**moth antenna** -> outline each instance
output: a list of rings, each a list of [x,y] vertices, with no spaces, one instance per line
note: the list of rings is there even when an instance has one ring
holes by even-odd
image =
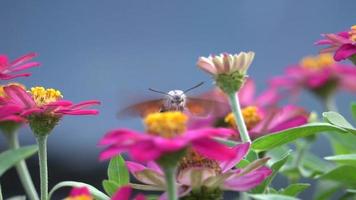
[[[171,96],[171,95],[165,92],[157,90],[150,88],[147,89],[153,92],[154,92],[165,95]]]
[[[198,87],[199,87],[204,84],[204,82],[200,82],[200,83],[184,91],[183,93],[186,93]]]

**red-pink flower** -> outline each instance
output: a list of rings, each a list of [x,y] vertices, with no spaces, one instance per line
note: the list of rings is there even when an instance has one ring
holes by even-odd
[[[352,56],[356,55],[356,24],[349,29],[349,30],[341,32],[334,34],[336,33],[322,34],[326,38],[318,41],[314,44],[321,45],[329,45],[328,47],[322,50],[321,49],[321,53],[326,53],[335,52],[334,57],[335,60],[338,61],[350,58]]]
[[[47,113],[52,114],[56,116],[69,115],[94,115],[98,114],[98,110],[89,109],[85,109],[91,106],[100,104],[100,102],[95,100],[87,101],[82,102],[78,104],[74,104],[70,101],[66,100],[62,100],[62,96],[59,91],[52,89],[45,89],[41,87],[36,87],[31,89],[31,92],[27,92],[26,90],[21,87],[14,85],[4,87],[5,97],[0,97],[0,105],[4,105],[13,106],[15,110],[15,108],[21,108],[20,116],[28,116],[32,114],[42,114]]]
[[[334,62],[332,56],[329,54],[323,54],[313,57],[310,56],[303,59],[299,64],[288,67],[284,75],[275,77],[271,81],[272,87],[285,89],[291,94],[297,94],[303,89],[310,91],[319,97],[326,98],[331,95],[338,90],[343,90],[352,92],[356,92],[356,69],[354,66]]]
[[[28,76],[31,74],[29,73],[16,74],[16,72],[22,71],[27,69],[29,68],[36,67],[40,65],[38,62],[27,62],[29,61],[33,58],[37,56],[37,54],[35,53],[29,53],[13,61],[9,61],[8,57],[5,55],[0,55],[0,80],[7,80],[12,79],[18,77]]]
[[[147,131],[146,133],[125,129],[119,129],[108,132],[100,142],[99,145],[108,147],[101,153],[100,158],[102,160],[108,159],[123,152],[128,152],[133,159],[142,162],[146,162],[159,159],[162,156],[166,154],[179,152],[188,148],[191,148],[203,155],[207,157],[219,160],[224,160],[229,159],[235,155],[233,149],[215,141],[212,137],[228,137],[234,132],[228,129],[222,129],[210,128],[194,130],[186,130],[186,115],[180,112],[165,112],[163,113],[156,113],[148,115],[145,119],[145,123]]]
[[[74,187],[76,188],[72,188],[72,190],[70,192],[69,197],[65,198],[65,200],[92,200],[94,199],[90,193],[87,187]]]
[[[275,89],[271,88],[261,93],[261,95],[255,96],[255,90],[256,86],[252,79],[248,79],[238,93],[242,109],[242,113],[251,138],[256,138],[266,134],[272,133],[281,130],[294,127],[307,123],[308,113],[303,109],[299,107],[291,105],[287,105],[281,107],[277,105],[278,101],[280,98]],[[229,107],[221,108],[221,112],[216,112],[205,118],[193,118],[190,122],[190,127],[195,128],[211,126],[224,126],[228,125],[233,126],[235,130],[236,126],[234,118]],[[225,94],[217,89],[205,95],[205,96],[216,100],[220,102],[227,102],[227,98]]]
[[[111,199],[112,200],[130,200],[132,195],[132,188],[129,186],[122,186],[113,196]],[[131,200],[146,200],[145,196],[142,194],[138,194]]]
[[[184,157],[179,164],[176,176],[179,195],[181,197],[188,195],[193,190],[198,190],[203,187],[210,188],[205,191],[217,191],[214,189],[233,191],[247,191],[255,187],[264,181],[272,172],[269,168],[263,166],[268,159],[266,158],[256,161],[249,166],[241,169],[235,167],[246,155],[249,149],[250,143],[245,143],[234,147],[235,156],[230,159],[223,161],[212,160],[203,158],[196,155]],[[166,185],[163,171],[161,169],[155,162],[149,162],[145,165],[129,161],[127,161],[126,164],[130,172],[136,179],[150,187],[141,186],[144,188],[164,191]],[[162,193],[160,200],[166,199],[166,193]]]

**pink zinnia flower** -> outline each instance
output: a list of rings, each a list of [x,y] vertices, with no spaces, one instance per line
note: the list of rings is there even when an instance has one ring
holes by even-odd
[[[0,105],[7,106],[13,106],[13,109],[17,109],[20,108],[20,111],[16,113],[17,116],[22,117],[27,119],[31,128],[36,136],[49,134],[57,124],[63,115],[94,115],[99,114],[97,110],[90,109],[86,109],[87,107],[100,104],[100,102],[95,100],[91,101],[86,101],[78,104],[74,104],[70,101],[66,100],[62,100],[62,95],[58,90],[52,89],[46,89],[42,87],[34,87],[28,92],[23,88],[19,86],[15,85],[5,86],[3,90],[5,94],[4,97],[0,97]]]
[[[322,50],[321,49],[321,53],[326,53],[335,52],[334,57],[335,60],[338,61],[342,60],[347,59],[355,55],[356,55],[356,25],[354,25],[347,31],[340,32],[336,34],[335,33],[325,34],[321,35],[325,37],[325,39],[317,41],[315,44],[320,45],[328,45],[330,46],[326,48]]]
[[[233,191],[247,191],[255,187],[264,181],[272,172],[269,168],[263,166],[268,159],[262,159],[256,161],[248,167],[240,169],[235,167],[246,155],[249,149],[249,143],[245,143],[234,147],[235,155],[230,160],[222,161],[207,159],[196,154],[189,155],[183,158],[178,166],[177,175],[177,183],[180,198],[187,195],[192,191],[211,192],[221,192],[222,190]],[[149,162],[145,165],[129,161],[127,161],[126,164],[131,174],[138,180],[156,190],[160,190],[164,191],[166,185],[163,170],[154,162]],[[161,195],[160,200],[166,199],[166,193]]]
[[[288,67],[285,74],[281,76],[273,78],[271,81],[272,86],[276,88],[281,88],[285,89],[292,94],[297,94],[303,89],[310,91],[314,94],[321,98],[327,98],[331,95],[336,91],[341,89],[352,92],[356,92],[356,68],[353,66],[339,63],[335,63],[335,62],[330,54],[322,54],[314,57],[310,56],[303,59],[299,64]]]
[[[129,186],[122,186],[113,196],[111,199],[112,200],[130,200],[130,198],[132,195],[132,188]],[[132,199],[133,200],[146,200],[145,196],[143,194],[139,194]]]
[[[233,131],[226,129],[209,128],[196,130],[186,130],[186,123],[187,119],[186,115],[180,112],[165,112],[163,113],[156,113],[148,115],[145,119],[145,122],[147,133],[145,133],[124,129],[119,129],[108,132],[100,142],[99,145],[108,147],[101,153],[100,158],[102,160],[108,159],[123,152],[128,152],[133,159],[138,161],[145,162],[156,160],[165,154],[178,152],[187,148],[191,148],[203,155],[207,157],[219,160],[224,160],[229,159],[235,155],[233,149],[215,141],[213,137],[217,136],[222,137],[227,137],[231,135]]]
[[[277,103],[280,98],[275,89],[269,89],[256,96],[255,91],[256,86],[252,79],[247,79],[246,83],[243,86],[238,93],[242,109],[242,114],[244,118],[246,126],[249,132],[250,136],[254,139],[269,133],[271,133],[285,129],[295,127],[307,123],[308,117],[308,113],[303,109],[299,107],[291,105],[281,106],[283,107],[277,106]],[[230,107],[227,106],[226,108],[222,108],[220,113],[218,112],[205,118],[192,118],[190,124],[191,128],[195,128],[211,126],[230,126],[236,129],[235,120],[231,112]],[[220,102],[227,102],[227,96],[221,91],[217,89],[204,95],[203,96],[215,99]]]
[[[12,85],[4,87],[4,91],[6,96],[0,99],[0,104],[7,105],[12,105],[22,108],[20,115],[23,116],[28,116],[32,114],[52,114],[57,116],[68,115],[94,115],[99,114],[97,110],[90,109],[86,109],[87,107],[100,104],[100,102],[95,100],[87,101],[82,102],[78,104],[74,104],[70,101],[66,100],[62,100],[62,95],[58,90],[50,89],[46,89],[42,87],[37,87],[31,88],[30,93],[21,87],[15,85]]]
[[[68,197],[63,200],[92,200],[94,199],[90,193],[87,187],[76,187],[72,189],[70,193],[69,197]]]
[[[36,67],[40,65],[38,62],[27,62],[29,61],[33,58],[37,56],[37,54],[35,53],[29,53],[13,61],[9,61],[8,57],[5,55],[0,55],[0,80],[7,80],[12,79],[18,77],[29,76],[30,74],[31,73],[15,74],[13,73],[28,69],[29,68]]]

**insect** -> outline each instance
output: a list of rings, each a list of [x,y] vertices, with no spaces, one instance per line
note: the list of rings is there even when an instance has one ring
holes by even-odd
[[[205,116],[213,112],[220,106],[225,106],[225,104],[217,101],[209,99],[205,99],[201,97],[187,97],[187,93],[192,90],[204,84],[204,82],[202,82],[188,89],[184,90],[173,90],[166,92],[149,88],[150,91],[158,93],[164,95],[164,97],[160,99],[149,100],[132,105],[124,109],[118,113],[118,117],[135,117],[139,116],[144,117],[151,113],[158,112],[175,111],[188,112],[191,114],[198,116]]]

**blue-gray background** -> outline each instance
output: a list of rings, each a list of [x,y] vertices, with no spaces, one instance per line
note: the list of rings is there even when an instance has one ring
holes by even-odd
[[[126,0],[96,1],[92,0],[62,1],[28,1],[0,0],[0,52],[14,58],[30,51],[38,52],[40,56],[36,59],[43,64],[40,68],[32,69],[33,74],[30,78],[17,80],[29,86],[41,85],[61,89],[65,98],[77,102],[90,99],[101,100],[100,115],[95,117],[66,117],[54,131],[49,140],[50,186],[59,181],[66,179],[87,181],[95,185],[100,185],[100,180],[105,177],[106,163],[99,163],[97,142],[107,130],[120,127],[142,128],[139,120],[121,121],[115,117],[117,110],[128,102],[126,98],[132,94],[148,95],[147,88],[151,87],[166,90],[174,88],[186,88],[203,80],[209,82],[199,92],[212,87],[209,77],[197,69],[195,64],[198,57],[212,53],[245,51],[252,50],[257,54],[248,74],[256,80],[259,92],[265,88],[266,80],[274,75],[282,73],[286,65],[297,62],[302,56],[319,52],[317,47],[313,46],[313,42],[320,38],[320,33],[343,30],[354,24],[356,17],[356,0],[306,0],[302,1],[282,0],[265,1],[249,0],[209,1],[148,1]],[[22,192],[14,173],[11,172],[3,178],[4,189],[9,195]],[[341,111],[349,117],[348,106],[354,96],[342,93],[337,98]],[[303,94],[301,105],[314,110],[321,111],[321,107],[309,94]],[[30,144],[35,142],[28,128],[22,128],[21,138],[22,144]],[[328,145],[322,142],[316,150],[325,154]],[[0,136],[0,148],[5,150],[5,143]],[[35,165],[35,159],[31,159],[30,165]],[[37,166],[31,166],[34,171]]]

